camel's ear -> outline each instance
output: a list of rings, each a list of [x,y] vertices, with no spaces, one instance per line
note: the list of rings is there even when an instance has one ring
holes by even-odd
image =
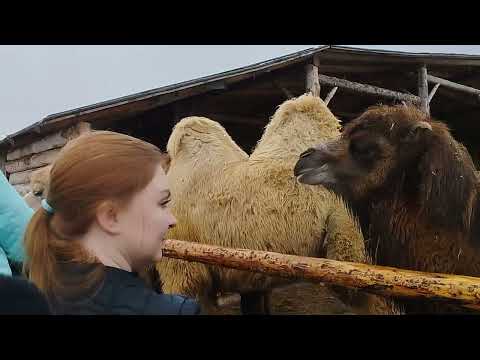
[[[415,143],[423,139],[427,136],[432,133],[432,128],[430,124],[425,121],[421,121],[414,124],[407,133],[403,140],[408,143]]]

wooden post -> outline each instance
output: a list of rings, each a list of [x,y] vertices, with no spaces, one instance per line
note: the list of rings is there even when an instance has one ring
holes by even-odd
[[[307,64],[306,67],[306,93],[310,92],[314,96],[320,96],[320,85],[319,80],[318,67],[312,64]]]
[[[335,94],[338,89],[338,87],[334,87],[328,94],[324,101],[326,106],[327,105],[328,105],[331,100]]]
[[[242,249],[235,249],[176,240],[166,240],[163,249],[163,255],[167,257],[198,262],[240,270],[263,273],[268,275],[336,284],[342,286],[361,289],[365,291],[382,295],[409,298],[443,300],[449,303],[466,307],[480,311],[480,278],[405,270],[387,267],[340,261],[322,258],[313,258],[282,254],[271,252]]]
[[[427,71],[426,65],[423,65],[419,68],[418,73],[418,95],[420,98],[420,109],[424,112],[429,115],[430,114],[428,98],[429,96],[428,92]]]
[[[440,85],[440,84],[437,83],[434,87],[429,94],[428,99],[428,103],[430,103],[433,97],[438,89]]]

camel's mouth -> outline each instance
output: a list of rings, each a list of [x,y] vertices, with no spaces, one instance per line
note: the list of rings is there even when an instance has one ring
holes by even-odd
[[[306,168],[296,167],[294,173],[297,179],[301,183],[311,185],[317,185],[321,184],[322,185],[335,184],[336,180],[330,171],[329,164],[325,163],[319,167],[313,168]]]
[[[308,151],[302,153],[294,168],[294,175],[300,183],[312,185],[323,184],[321,185],[329,184],[333,184],[336,182],[326,158],[317,156],[318,152],[306,150]]]

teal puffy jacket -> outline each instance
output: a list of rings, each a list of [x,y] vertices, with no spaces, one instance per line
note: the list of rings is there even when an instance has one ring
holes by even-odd
[[[23,262],[24,258],[23,237],[29,221],[33,214],[33,211],[8,181],[0,170],[0,275],[12,275],[8,260],[19,262]]]

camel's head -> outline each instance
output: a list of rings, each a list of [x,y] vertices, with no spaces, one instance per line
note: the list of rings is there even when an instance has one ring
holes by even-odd
[[[425,114],[414,108],[402,106],[378,106],[370,109],[346,126],[340,138],[332,141],[327,141],[305,151],[301,154],[294,170],[295,175],[301,183],[314,185],[321,184],[336,190],[354,200],[367,197],[373,192],[391,186],[392,182],[399,181],[403,174],[411,174],[421,156],[425,153],[432,135],[432,123],[426,118]]]

